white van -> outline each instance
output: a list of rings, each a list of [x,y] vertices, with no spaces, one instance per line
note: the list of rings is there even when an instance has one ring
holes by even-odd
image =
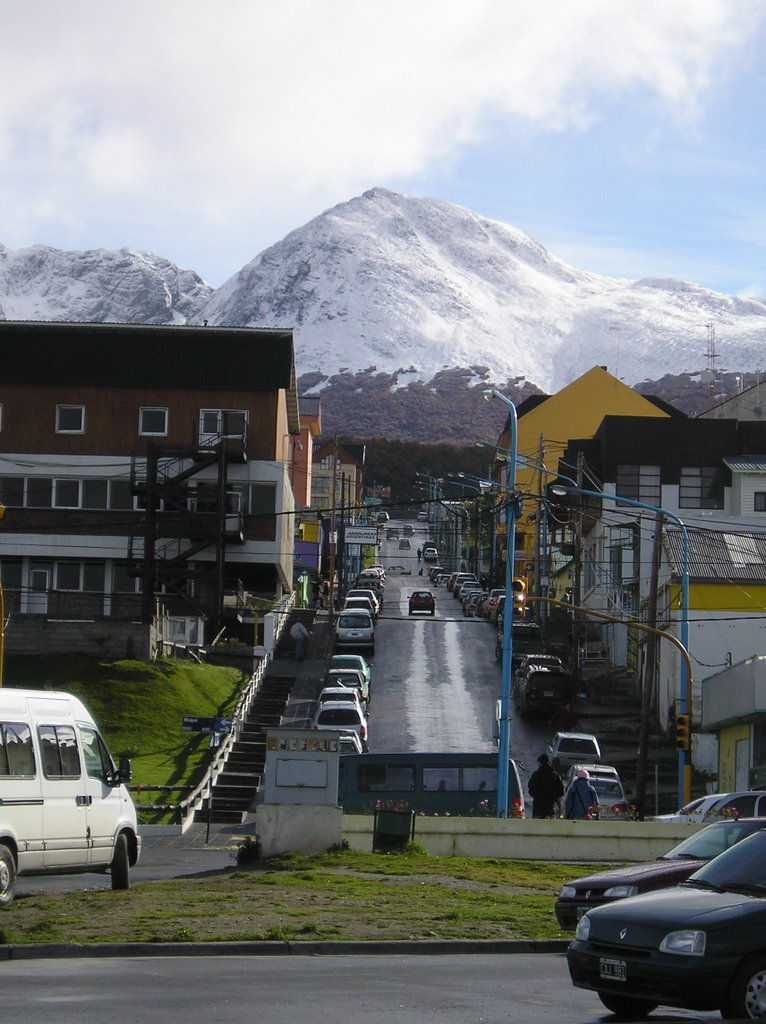
[[[7,906],[13,899],[17,874],[52,874],[111,871],[111,889],[128,889],[131,868],[138,862],[141,845],[135,808],[125,784],[130,781],[130,761],[125,757],[117,770],[89,712],[78,698],[61,692],[0,688],[0,906]]]

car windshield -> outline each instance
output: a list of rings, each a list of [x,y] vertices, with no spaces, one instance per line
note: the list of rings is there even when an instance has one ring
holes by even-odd
[[[619,801],[624,799],[623,793],[620,785],[617,781],[600,779],[591,777],[590,781],[597,793],[600,801],[605,803]]]
[[[355,725],[359,724],[359,719],[357,711],[350,706],[348,709],[344,708],[332,708],[321,711],[317,720],[319,725]]]
[[[683,884],[692,886],[699,885],[733,891],[742,891],[766,897],[766,831],[761,830],[746,838],[722,853],[698,870]]]
[[[365,615],[351,614],[346,615],[340,614],[337,625],[341,628],[352,628],[361,629],[370,627],[370,621],[369,617]]]
[[[591,755],[594,751],[594,746],[591,740],[576,738],[562,738],[559,743],[558,750],[564,753],[588,754]]]
[[[661,859],[691,859],[710,860],[740,841],[747,836],[766,827],[766,820],[760,821],[735,821],[721,822],[705,827],[688,838],[666,853]]]

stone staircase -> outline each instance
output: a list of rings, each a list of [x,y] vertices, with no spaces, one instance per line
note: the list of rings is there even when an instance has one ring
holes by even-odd
[[[195,814],[195,821],[221,823],[242,823],[252,805],[264,771],[266,747],[266,729],[279,726],[295,678],[291,675],[279,675],[268,670],[252,701],[239,735],[227,758],[225,767],[215,780],[212,791],[212,804],[207,797]]]

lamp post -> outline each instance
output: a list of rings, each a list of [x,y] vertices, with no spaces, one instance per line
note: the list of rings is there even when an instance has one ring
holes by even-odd
[[[651,504],[599,491],[575,487],[567,487],[555,485],[550,488],[554,495],[578,494],[608,500],[615,503],[646,510],[666,517],[678,525],[682,539],[681,608],[680,641],[683,648],[688,652],[689,642],[689,539],[687,527],[678,515],[671,511]],[[688,801],[690,793],[690,761],[688,749],[678,749],[678,783],[679,805],[682,806]],[[686,660],[682,657],[680,661],[677,714],[686,714],[690,700],[688,692],[688,677]]]
[[[495,389],[484,390],[484,400],[499,399],[507,406],[507,425],[509,436],[506,511],[506,547],[505,602],[503,618],[503,647],[499,729],[497,817],[506,817],[509,791],[510,756],[511,750],[510,733],[513,593],[512,585],[515,554],[515,528],[517,509],[517,500],[513,493],[516,482],[517,434],[517,419],[516,408],[510,399]]]

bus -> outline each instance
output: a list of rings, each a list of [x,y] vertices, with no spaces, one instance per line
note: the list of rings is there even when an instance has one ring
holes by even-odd
[[[478,816],[497,816],[497,792],[498,758],[496,753],[375,753],[340,755],[338,799],[345,813],[373,814],[377,810],[408,810],[427,815]],[[524,799],[517,767],[514,761],[510,759],[507,817],[524,817]]]

